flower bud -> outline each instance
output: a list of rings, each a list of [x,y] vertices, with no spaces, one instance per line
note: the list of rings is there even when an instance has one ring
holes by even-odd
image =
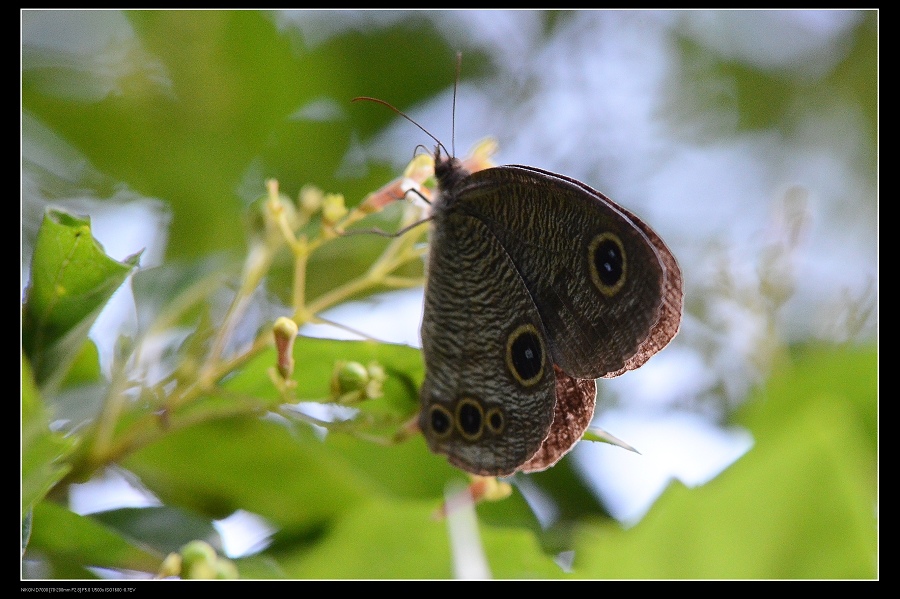
[[[279,372],[284,379],[289,379],[292,375],[294,367],[293,350],[293,345],[298,332],[298,325],[292,319],[285,317],[280,317],[274,322],[273,331],[277,352],[277,367]]]
[[[196,540],[188,543],[181,548],[182,561],[181,578],[186,579],[210,579],[215,577],[215,564],[217,557],[215,550],[205,541]]]
[[[325,195],[321,189],[313,185],[304,185],[299,192],[298,202],[302,212],[308,216],[313,214],[319,210],[323,204]]]
[[[330,227],[334,225],[348,214],[343,195],[339,194],[332,194],[330,193],[325,195],[322,207],[322,212],[323,224]]]
[[[375,361],[367,367],[356,361],[339,361],[335,365],[331,383],[332,397],[337,403],[350,404],[369,399],[380,397],[382,393],[382,386],[386,376],[383,367]]]
[[[348,361],[341,361],[336,363],[331,382],[332,393],[334,397],[340,397],[346,394],[359,392],[364,390],[369,381],[369,374],[365,367],[359,362]]]

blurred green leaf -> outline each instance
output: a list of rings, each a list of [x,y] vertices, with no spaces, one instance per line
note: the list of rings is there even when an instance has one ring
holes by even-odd
[[[575,575],[594,578],[869,578],[877,577],[877,542],[876,463],[868,428],[860,425],[860,406],[874,405],[874,379],[870,376],[878,358],[874,349],[803,351],[793,364],[784,368],[749,407],[746,419],[758,440],[754,448],[724,473],[702,487],[690,490],[673,483],[641,522],[627,531],[614,524],[586,524],[575,553]]]
[[[76,563],[85,567],[96,567],[153,572],[158,568],[163,556],[130,542],[112,530],[89,517],[76,514],[63,507],[45,501],[37,504],[34,510],[32,535],[26,559],[42,556],[55,568],[62,569],[52,573],[55,577],[66,577],[66,570]]]
[[[352,106],[351,99],[363,95],[383,97],[403,110],[454,84],[453,50],[429,21],[409,12],[407,21],[390,27],[335,35],[322,44],[311,44],[294,28],[281,25],[276,14],[268,11],[223,10],[205,11],[133,11],[112,11],[101,20],[61,11],[26,13],[23,21],[69,32],[65,41],[79,49],[92,48],[87,57],[62,45],[31,46],[22,71],[23,107],[78,148],[89,162],[116,180],[127,181],[136,191],[169,202],[173,212],[167,252],[170,258],[202,256],[220,250],[244,250],[245,240],[240,216],[244,206],[264,191],[264,180],[276,177],[287,195],[294,196],[303,185],[312,183],[328,191],[345,193],[351,207],[396,174],[381,166],[370,172],[364,160],[348,158],[348,149],[381,129],[397,116],[382,108]],[[47,85],[54,76],[68,82],[99,81],[88,94],[73,95],[73,85]],[[467,55],[466,77],[476,76],[482,61],[474,51]],[[429,56],[441,69],[427,68],[410,56]],[[293,18],[305,19],[302,10]]]
[[[284,424],[270,421],[236,418],[193,427],[167,435],[164,439],[143,449],[124,461],[125,467],[134,472],[151,491],[166,503],[179,506],[215,519],[224,518],[240,508],[258,514],[282,527],[306,527],[315,525],[353,506],[373,491],[370,484],[356,476],[342,457],[328,450],[309,428],[293,430]]]
[[[88,384],[97,383],[102,380],[100,365],[99,353],[96,344],[89,338],[84,341],[74,360],[62,384],[63,387],[71,387]]]
[[[359,503],[353,509],[342,514],[328,527],[324,535],[311,547],[295,546],[288,550],[282,550],[271,557],[276,560],[283,578],[446,578],[452,576],[445,523],[432,517],[436,506],[433,502],[411,502],[370,499]],[[242,576],[252,576],[258,567],[248,563],[238,563]]]
[[[761,397],[747,402],[736,416],[739,423],[752,429],[761,442],[769,434],[781,434],[779,423],[790,419],[814,406],[829,405],[833,402],[842,406],[849,418],[844,425],[850,440],[865,442],[873,456],[877,450],[878,436],[878,350],[870,346],[838,346],[809,344],[794,348],[779,365],[768,382]],[[842,442],[842,437],[837,437],[834,442]]]
[[[110,258],[91,234],[90,219],[73,215],[61,210],[49,209],[45,214],[38,236],[31,266],[31,279],[23,314],[23,347],[32,365],[38,385],[42,386],[62,378],[81,351],[90,327],[105,304],[138,262],[139,255],[131,256],[122,263]]]
[[[62,434],[52,432],[48,425],[47,415],[38,391],[34,383],[27,359],[22,357],[22,396],[21,400],[22,418],[21,462],[22,474],[22,485],[21,492],[23,517],[28,510],[44,497],[47,493],[69,470],[69,466],[63,459],[74,450],[76,443],[73,437],[66,438]]]
[[[285,578],[414,579],[445,579],[454,577],[446,520],[434,518],[436,506],[435,501],[388,501],[372,499],[358,505],[333,524],[313,547],[300,547],[239,561],[239,567],[243,577],[278,575]],[[497,578],[563,578],[563,570],[537,546],[535,538],[529,531],[500,526],[480,525],[478,542],[483,546],[489,574]]]
[[[218,551],[222,552],[222,543],[218,532],[212,525],[211,521],[170,506],[155,506],[140,508],[123,508],[90,514],[91,518],[117,532],[125,538],[146,548],[150,548],[163,555],[173,552],[177,552],[190,541],[199,540],[205,541]]]

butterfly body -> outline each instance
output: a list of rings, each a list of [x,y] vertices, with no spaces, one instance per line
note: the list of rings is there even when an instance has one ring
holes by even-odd
[[[591,422],[595,397],[594,378],[614,376],[641,365],[672,338],[679,327],[682,298],[680,269],[665,244],[647,225],[600,193],[575,180],[530,167],[504,165],[469,174],[455,158],[443,158],[437,150],[435,164],[438,193],[432,211],[432,231],[421,336],[427,374],[420,393],[420,426],[432,450],[446,455],[452,464],[475,474],[500,476],[548,468],[571,448]]]

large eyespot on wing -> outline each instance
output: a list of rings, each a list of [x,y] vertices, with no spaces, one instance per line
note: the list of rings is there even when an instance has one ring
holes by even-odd
[[[626,209],[619,207],[622,212],[631,219],[634,224],[640,228],[655,250],[663,267],[665,281],[662,287],[662,298],[658,317],[650,331],[635,353],[619,371],[607,373],[603,378],[611,378],[640,367],[651,357],[666,346],[679,331],[683,309],[683,277],[676,259],[664,242],[649,226]]]

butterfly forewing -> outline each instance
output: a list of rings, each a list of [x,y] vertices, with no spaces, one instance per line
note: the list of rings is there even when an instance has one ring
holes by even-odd
[[[577,378],[595,378],[626,369],[633,356],[640,355],[662,313],[667,280],[665,255],[671,256],[665,246],[658,248],[646,233],[643,223],[598,193],[576,182],[539,170],[514,166],[494,168],[472,174],[457,187],[453,210],[469,214],[491,231],[520,274],[537,307],[546,330],[553,359],[566,373]],[[653,344],[660,347],[665,344],[658,338]]]

